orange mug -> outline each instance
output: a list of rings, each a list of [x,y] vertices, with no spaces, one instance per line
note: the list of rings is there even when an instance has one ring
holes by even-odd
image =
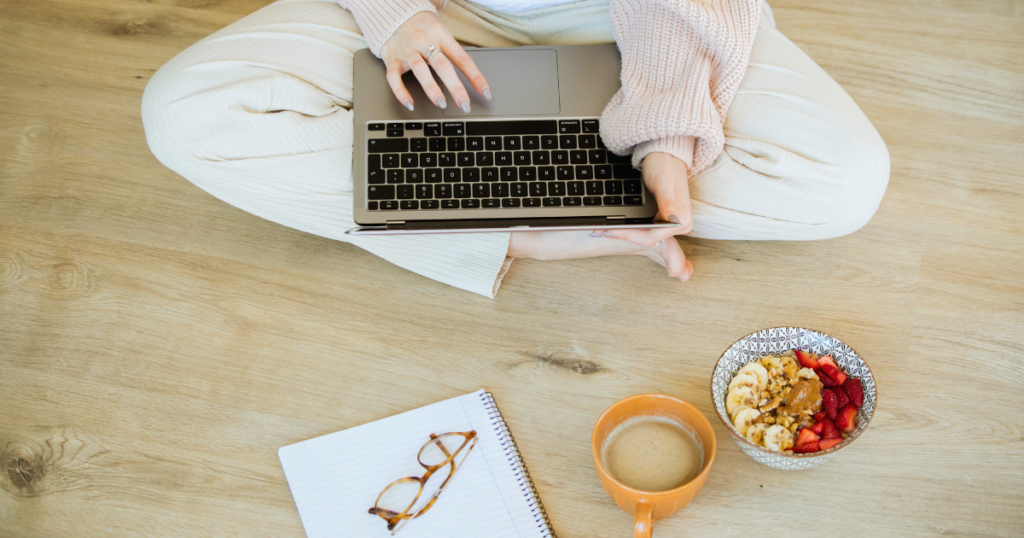
[[[704,485],[713,462],[716,450],[715,435],[707,418],[692,405],[676,398],[660,394],[643,394],[629,397],[615,403],[602,414],[595,425],[592,436],[592,449],[595,468],[605,491],[623,510],[635,516],[634,538],[651,538],[653,529],[653,520],[666,517],[685,507]],[[625,485],[610,474],[602,462],[601,453],[604,442],[616,427],[629,419],[644,415],[656,416],[670,419],[680,424],[702,444],[704,458],[701,470],[692,480],[673,489],[655,492],[638,490]]]

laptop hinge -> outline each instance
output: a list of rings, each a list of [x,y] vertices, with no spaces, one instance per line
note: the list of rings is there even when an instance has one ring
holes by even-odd
[[[405,221],[387,221],[386,226],[388,230],[405,229]]]
[[[625,216],[619,215],[615,216],[607,216],[606,218],[607,220],[618,221],[623,221],[625,220]]]

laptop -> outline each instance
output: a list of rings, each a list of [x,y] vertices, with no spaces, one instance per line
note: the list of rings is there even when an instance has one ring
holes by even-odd
[[[599,135],[601,112],[619,88],[620,56],[615,44],[466,49],[489,83],[494,99],[486,102],[460,73],[471,99],[471,112],[463,112],[445,88],[448,107],[443,110],[433,105],[410,72],[403,79],[417,106],[410,112],[396,100],[386,80],[384,64],[364,48],[354,56],[354,219],[358,226],[347,233],[358,235],[528,231],[671,227],[675,224],[655,222],[656,201],[644,186],[640,172],[632,167],[630,157],[618,157],[606,149]]]

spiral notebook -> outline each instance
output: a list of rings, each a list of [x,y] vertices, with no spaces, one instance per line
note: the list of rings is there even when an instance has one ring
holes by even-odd
[[[424,469],[417,463],[416,454],[432,433],[476,430],[478,443],[430,510],[401,528],[398,537],[408,538],[472,536],[478,538],[552,538],[554,533],[513,438],[490,393],[481,390],[370,423],[283,447],[279,451],[279,456],[308,538],[341,537],[345,538],[388,537],[387,523],[379,517],[368,513],[380,492],[392,482],[402,477],[423,475]]]

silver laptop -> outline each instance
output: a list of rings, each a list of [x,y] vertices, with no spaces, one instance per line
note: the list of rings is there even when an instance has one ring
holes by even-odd
[[[471,98],[471,112],[467,114],[453,104],[442,110],[432,104],[410,72],[404,80],[417,106],[410,112],[396,100],[386,80],[384,64],[365,49],[356,53],[354,64],[354,220],[359,226],[351,234],[387,234],[594,229],[675,226],[652,221],[658,210],[653,196],[645,189],[640,172],[632,168],[629,157],[619,157],[606,150],[599,133],[599,117],[619,86],[620,57],[615,44],[466,49],[488,81],[494,97],[490,102],[478,96],[463,75],[462,80]],[[447,103],[455,102],[445,89]]]

